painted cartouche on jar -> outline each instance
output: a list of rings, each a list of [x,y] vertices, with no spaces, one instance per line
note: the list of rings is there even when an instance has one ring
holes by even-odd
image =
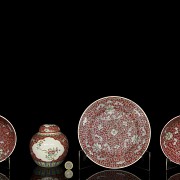
[[[30,153],[32,157],[32,158],[37,165],[43,167],[55,167],[61,164],[64,160],[68,152],[69,145],[67,137],[60,131],[60,127],[54,124],[44,124],[40,126],[39,131],[34,135],[33,136],[30,141]]]

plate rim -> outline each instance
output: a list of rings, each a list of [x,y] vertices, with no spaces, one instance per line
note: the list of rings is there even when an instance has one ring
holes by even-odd
[[[8,176],[0,172],[0,177],[1,175],[3,179],[4,178],[7,180],[9,180],[9,178],[7,177]]]
[[[160,134],[160,146],[162,151],[166,158],[170,160],[172,162],[178,165],[180,165],[180,162],[178,163],[170,159],[164,151],[162,145],[162,139],[161,141],[162,137],[162,134],[164,130],[168,125],[169,124],[173,121],[178,118],[180,118],[180,115],[178,115],[174,117],[169,120],[163,127]]]
[[[11,128],[12,128],[15,135],[15,141],[12,151],[9,153],[10,154],[3,159],[0,159],[0,163],[4,161],[9,158],[14,151],[17,143],[17,134],[15,129],[11,122],[5,117],[1,115],[0,114],[0,118],[4,119],[4,120],[10,124]]]
[[[89,159],[96,164],[100,166],[105,168],[117,170],[115,169],[121,169],[127,167],[128,167],[134,164],[141,159],[147,150],[150,144],[151,140],[151,125],[148,117],[145,112],[137,103],[132,100],[122,96],[105,96],[103,97],[102,97],[98,99],[97,99],[88,105],[85,109],[80,117],[80,119],[78,125],[78,138],[79,144],[82,150]],[[139,108],[141,109],[145,117],[146,117],[149,128],[149,135],[148,142],[145,149],[142,154],[138,159],[137,157],[137,160],[127,165],[126,165],[119,167],[113,167],[105,166],[96,162],[90,158],[88,154],[84,151],[84,149],[81,144],[80,141],[79,135],[80,123],[83,116],[85,114],[89,107],[90,107],[97,102],[103,99],[107,99],[108,98],[119,98],[124,99],[134,104]]]
[[[180,173],[176,173],[172,175],[167,179],[170,180],[172,178],[177,177],[175,176],[180,175]]]
[[[136,178],[138,179],[136,180],[142,180],[140,178],[131,172],[124,170],[119,169],[115,169],[109,170],[111,169],[106,169],[95,173],[89,177],[88,178],[87,180],[90,178],[91,178],[99,173],[108,172],[117,171],[121,171],[122,173],[126,173],[131,175],[135,177]]]

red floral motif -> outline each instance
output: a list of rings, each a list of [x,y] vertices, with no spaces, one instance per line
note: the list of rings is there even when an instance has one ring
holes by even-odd
[[[128,99],[122,97],[112,96],[102,98],[94,102],[89,106],[86,109],[82,115],[79,122],[78,133],[79,142],[82,148],[85,153],[92,161],[101,166],[108,168],[120,168],[128,166],[134,163],[141,158],[144,153],[147,149],[150,141],[150,135],[151,131],[149,122],[147,117],[143,110],[135,103]]]
[[[180,164],[180,116],[177,116],[170,120],[164,127],[161,133],[160,138],[160,142],[161,148],[165,156],[171,161],[177,164]]]
[[[6,119],[4,117],[0,116],[0,162],[1,162],[8,158],[12,153],[16,145],[16,133],[14,128],[10,122]]]
[[[61,132],[60,133],[60,128],[56,125],[43,125],[39,128],[41,131],[40,131],[32,136],[34,137],[32,137],[29,145],[30,149],[31,157],[32,155],[33,160],[40,162],[44,162],[42,160],[37,158],[35,154],[34,154],[32,149],[33,145],[37,143],[41,140],[43,142],[45,138],[50,137],[60,142],[64,148],[64,152],[63,153],[58,159],[54,159],[52,158],[51,162],[59,162],[64,160],[68,152],[69,145],[67,137]],[[57,147],[56,149],[53,149],[49,148],[47,154],[52,157],[58,151]],[[43,132],[42,133],[42,128],[43,130],[47,127],[54,131],[52,134],[52,131]]]
[[[105,180],[115,179],[120,180],[141,180],[138,177],[131,173],[126,171],[118,170],[104,170],[106,171],[102,171],[95,174],[88,178],[87,180],[95,180],[103,178],[101,179]]]

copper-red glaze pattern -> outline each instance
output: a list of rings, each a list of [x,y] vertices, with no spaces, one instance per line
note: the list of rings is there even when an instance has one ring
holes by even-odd
[[[48,133],[46,132],[51,133],[53,133],[60,132],[60,127],[58,126],[50,126],[47,128],[46,126],[42,125],[41,125],[39,129],[39,132],[42,133]]]
[[[17,139],[16,132],[13,126],[5,117],[1,116],[0,117],[0,162],[1,162],[7,159],[13,152],[15,148]]]
[[[47,125],[49,124],[45,124],[40,126],[39,131],[35,134],[33,136],[30,141],[30,146],[29,144],[30,149],[30,153],[33,159],[37,165],[44,167],[55,167],[62,163],[64,160],[68,152],[69,146],[68,140],[66,136],[61,132],[59,126],[53,124]]]
[[[133,164],[140,159],[147,149],[149,145],[150,141],[151,134],[151,130],[149,121],[144,111],[134,102],[126,98],[117,96],[109,96],[97,100],[88,106],[83,113],[80,119],[78,129],[78,137],[80,145],[82,149],[85,153],[87,157],[95,163],[103,167],[114,169],[122,168],[129,166]]]
[[[175,116],[177,117],[172,118],[163,128],[161,132],[160,139],[160,144],[162,151],[167,158],[171,161],[177,164],[180,164],[180,116]]]

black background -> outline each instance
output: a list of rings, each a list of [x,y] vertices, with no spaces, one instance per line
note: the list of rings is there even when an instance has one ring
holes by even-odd
[[[114,12],[112,19],[109,14],[101,14],[93,19],[91,10],[85,18],[81,13],[76,13],[69,17],[67,12],[63,14],[59,15],[59,11],[52,14],[47,11],[34,17],[34,13],[40,10],[29,11],[24,18],[25,10],[21,13],[16,13],[8,17],[8,12],[4,16],[9,20],[4,21],[2,40],[0,72],[0,114],[8,119],[13,125],[17,134],[17,145],[11,157],[11,179],[30,179],[36,166],[31,157],[29,151],[29,143],[31,138],[38,130],[40,125],[47,123],[54,123],[60,126],[61,130],[67,137],[69,141],[69,151],[65,160],[71,160],[74,164],[74,179],[78,179],[79,172],[78,167],[78,151],[81,149],[78,141],[77,131],[78,123],[83,112],[87,106],[97,99],[107,96],[120,96],[128,98],[135,102],[144,110],[148,117],[150,122],[152,134],[150,144],[147,150],[151,152],[151,179],[166,179],[165,162],[165,157],[161,150],[159,141],[161,130],[168,121],[174,117],[180,114],[179,105],[180,100],[179,73],[179,67],[178,63],[179,57],[177,25],[174,18],[175,12],[171,17],[161,13],[154,15],[159,10],[155,9],[145,16],[136,12],[128,17],[128,13],[119,15]],[[89,174],[94,173],[93,167],[88,172]],[[118,17],[115,21],[114,17]]]
[[[151,125],[152,133],[150,144],[148,149],[151,153],[151,179],[158,177],[165,179],[166,175],[165,166],[165,157],[160,148],[159,140],[161,131],[164,125],[172,118],[179,115],[179,105],[178,105],[180,98],[178,85],[172,79],[168,79],[168,75],[163,83],[157,76],[149,78],[143,76],[143,72],[140,76],[136,74],[136,68],[133,72],[127,68],[125,72],[121,75],[121,66],[115,74],[109,74],[109,69],[98,69],[99,74],[96,77],[80,79],[74,77],[73,75],[68,78],[66,72],[59,74],[59,72],[49,75],[42,75],[42,79],[39,79],[39,76],[30,76],[29,81],[21,79],[14,82],[8,81],[9,86],[1,88],[1,99],[0,114],[8,119],[14,126],[17,133],[17,145],[11,157],[11,179],[30,179],[36,166],[31,157],[29,151],[29,143],[31,138],[38,130],[40,125],[46,123],[54,123],[60,126],[61,130],[67,137],[69,141],[70,148],[67,156],[61,167],[63,168],[65,161],[69,160],[74,163],[73,173],[74,171],[74,179],[78,179],[79,174],[78,165],[78,151],[81,149],[79,145],[77,134],[77,130],[79,119],[86,107],[94,101],[102,97],[114,95],[128,98],[134,101],[144,110],[148,117]],[[102,75],[107,73],[111,78],[107,79]],[[95,172],[92,167],[88,172],[90,174]],[[93,73],[92,68],[87,73]]]

